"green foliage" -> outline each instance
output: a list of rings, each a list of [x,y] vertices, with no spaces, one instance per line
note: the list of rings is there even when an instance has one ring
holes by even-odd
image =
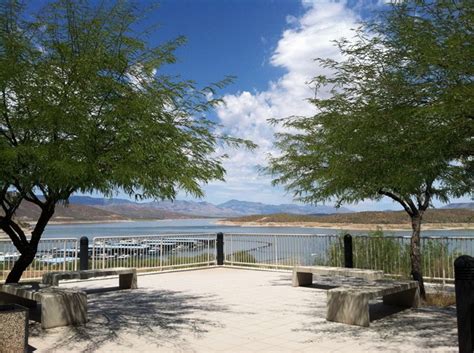
[[[60,0],[50,2],[36,14],[24,13],[22,4],[14,0],[1,0],[0,5],[0,165],[0,205],[4,211],[0,218],[0,226],[10,237],[22,255],[22,269],[33,260],[40,237],[58,202],[66,202],[72,193],[97,191],[109,196],[120,190],[137,198],[174,199],[179,189],[195,196],[203,196],[202,185],[212,180],[224,180],[223,156],[215,152],[222,144],[254,146],[251,142],[220,134],[218,126],[205,115],[221,101],[212,94],[230,82],[231,77],[201,90],[191,81],[163,74],[163,67],[176,61],[174,51],[186,41],[182,37],[153,47],[148,45],[145,33],[137,33],[136,26],[143,10],[127,1],[99,2]],[[32,202],[42,209],[30,242],[12,219],[16,210],[23,201]],[[19,267],[10,281],[18,281]]]
[[[397,274],[407,278],[410,274],[410,265],[409,248],[404,244],[399,241],[399,239],[384,235],[383,231],[380,229],[370,233],[367,237],[353,237],[354,266],[358,268],[363,268],[383,270],[386,273]]]
[[[404,241],[400,238],[385,235],[381,229],[368,234],[367,236],[353,236],[353,253],[354,267],[359,268],[377,270],[382,270],[385,274],[403,278],[409,278],[411,273],[410,252],[410,245],[408,241]],[[449,239],[441,238],[439,239],[427,239],[423,241],[421,250],[423,270],[427,277],[434,278],[454,278],[454,271],[453,264],[455,259],[462,254],[457,251],[449,248]],[[341,234],[336,242],[331,245],[324,256],[315,260],[314,265],[343,266],[344,260],[343,233]]]
[[[449,197],[472,193],[473,187],[472,159],[474,124],[474,108],[473,71],[474,51],[472,31],[474,20],[474,4],[468,1],[430,1],[426,2],[398,2],[377,21],[364,24],[356,33],[354,41],[342,40],[337,43],[344,60],[317,59],[318,63],[333,74],[314,78],[313,83],[318,93],[311,101],[317,113],[311,117],[292,117],[273,122],[283,124],[290,132],[279,133],[277,145],[283,154],[272,159],[269,170],[274,174],[276,184],[283,184],[301,200],[307,202],[318,202],[335,199],[338,204],[356,202],[366,199],[378,199],[387,196],[402,204],[407,212],[415,214],[426,209],[434,197],[446,202]]]
[[[230,262],[243,263],[255,263],[257,262],[255,256],[253,256],[249,251],[245,251],[243,250],[241,251],[237,251],[232,254],[226,256],[226,261]]]
[[[57,194],[57,198],[64,200],[74,191],[89,192],[95,190],[109,194],[120,188],[132,196],[157,198],[174,198],[178,188],[197,196],[202,196],[201,184],[213,179],[223,180],[224,174],[220,157],[211,156],[220,142],[241,142],[234,139],[223,138],[216,133],[215,126],[204,114],[219,101],[205,96],[213,87],[200,90],[191,82],[160,74],[162,67],[175,62],[174,50],[185,42],[182,37],[155,47],[149,47],[144,38],[135,34],[132,27],[139,19],[139,10],[122,1],[108,5],[93,6],[83,1],[53,1],[30,21],[21,11],[21,6],[11,5],[10,1],[3,2],[0,27],[0,89],[3,96],[0,110],[2,131],[0,142],[1,187],[9,186],[26,192],[45,191],[45,198]]]
[[[315,115],[311,117],[289,117],[272,123],[283,123],[283,132],[278,135],[277,147],[282,151],[280,156],[272,158],[268,169],[275,176],[274,184],[282,184],[301,201],[312,203],[335,200],[337,205],[387,197],[399,203],[410,216],[413,229],[411,255],[413,277],[419,281],[422,297],[424,292],[421,268],[420,233],[423,214],[435,197],[443,202],[467,194],[473,195],[474,185],[474,90],[474,46],[472,29],[474,25],[474,5],[473,1],[457,0],[453,1],[434,0],[393,2],[390,8],[375,21],[363,24],[356,32],[353,40],[341,39],[337,44],[343,59],[339,61],[321,58],[316,61],[331,75],[315,77],[312,83],[317,94],[309,100],[315,107]]]
[[[327,249],[326,254],[322,254],[318,256],[314,259],[313,265],[321,266],[344,267],[344,243],[343,241],[344,233],[340,233],[336,240],[329,245]]]
[[[458,251],[449,249],[449,240],[444,239],[444,241],[430,239],[430,240],[424,242],[422,250],[423,258],[423,266],[427,275],[427,276],[441,278],[445,277],[454,278],[454,260],[459,256],[463,254]]]

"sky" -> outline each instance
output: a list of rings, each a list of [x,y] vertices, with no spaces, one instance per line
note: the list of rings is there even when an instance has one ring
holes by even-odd
[[[272,187],[270,177],[259,172],[260,167],[265,165],[269,154],[279,154],[274,145],[274,134],[279,128],[268,124],[268,119],[287,117],[293,115],[314,115],[314,108],[305,100],[315,94],[307,84],[313,77],[326,72],[313,61],[318,57],[338,59],[340,54],[332,42],[343,37],[350,39],[361,20],[369,18],[385,5],[386,0],[187,0],[160,0],[157,8],[149,12],[141,26],[159,26],[148,38],[152,46],[182,35],[187,38],[187,43],[176,51],[178,63],[164,67],[164,73],[179,75],[184,79],[195,80],[199,87],[218,81],[230,75],[236,76],[234,83],[217,92],[226,102],[212,114],[212,118],[222,125],[222,130],[234,136],[249,139],[258,144],[258,148],[253,151],[242,149],[219,149],[218,153],[226,153],[230,157],[223,163],[227,173],[225,182],[211,182],[204,186],[205,196],[203,200],[217,204],[233,199],[277,204],[293,202],[292,194],[284,191],[282,187]],[[376,202],[368,200],[347,207],[357,211],[368,210],[400,209],[400,206],[387,199]],[[192,199],[190,196],[180,193],[178,199]],[[137,4],[146,5],[152,1],[142,0]],[[33,5],[38,7],[42,0]]]
[[[217,151],[230,155],[224,164],[227,173],[225,182],[212,182],[204,186],[206,202],[220,203],[232,199],[278,204],[293,202],[293,196],[281,187],[272,187],[270,177],[259,172],[261,166],[266,166],[268,154],[278,154],[274,146],[274,134],[278,128],[270,125],[268,119],[285,117],[293,115],[309,115],[314,113],[313,107],[305,100],[314,94],[308,84],[311,78],[324,72],[313,62],[316,57],[339,58],[333,41],[342,37],[350,38],[359,21],[370,16],[384,2],[374,1],[347,1],[231,0],[164,0],[148,21],[160,23],[160,28],[153,39],[159,41],[183,35],[188,39],[187,44],[176,52],[179,62],[167,68],[168,72],[190,78],[203,85],[219,80],[228,75],[236,76],[235,82],[221,91],[225,104],[217,109],[214,117],[223,127],[224,131],[234,136],[247,138],[259,145],[255,151],[229,149]],[[397,207],[389,200],[375,204],[369,201],[349,206],[353,209],[384,209]],[[190,199],[188,195],[180,194],[179,199]]]
[[[265,166],[269,154],[279,154],[274,145],[274,134],[278,128],[270,125],[268,119],[285,117],[293,115],[314,115],[314,108],[305,100],[314,94],[307,83],[315,76],[324,72],[313,60],[318,57],[338,58],[339,54],[332,41],[342,37],[350,38],[362,19],[368,18],[383,5],[383,1],[337,1],[242,0],[206,1],[164,0],[150,21],[157,21],[161,26],[156,39],[161,40],[183,35],[188,39],[187,44],[176,52],[180,62],[169,67],[170,72],[192,79],[203,85],[221,79],[227,75],[233,75],[237,77],[234,83],[221,91],[226,104],[217,109],[215,118],[230,135],[251,139],[260,146],[253,152],[242,149],[219,151],[230,155],[224,164],[227,173],[225,182],[212,182],[204,186],[206,202],[220,203],[232,199],[278,204],[294,202],[292,195],[282,188],[271,186],[271,177],[259,172],[261,166]],[[369,200],[347,206],[355,210],[372,210],[399,209],[398,205],[387,199],[377,203]],[[179,199],[191,199],[188,195],[180,194]]]

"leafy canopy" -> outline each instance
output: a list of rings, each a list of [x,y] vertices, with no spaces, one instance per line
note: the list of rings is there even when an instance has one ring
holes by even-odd
[[[219,135],[218,126],[206,117],[206,112],[220,102],[216,99],[209,99],[210,93],[228,83],[229,79],[201,90],[196,88],[194,83],[159,73],[163,66],[175,62],[174,50],[185,42],[183,37],[151,48],[146,41],[146,33],[137,33],[136,25],[141,10],[124,1],[91,3],[84,1],[60,0],[51,3],[34,17],[25,15],[23,6],[15,1],[2,1],[0,11],[0,146],[0,196],[7,218],[23,199],[41,204],[35,193],[42,193],[46,200],[66,200],[71,193],[98,191],[108,195],[119,189],[142,198],[175,198],[178,188],[198,197],[202,195],[201,184],[214,179],[223,180],[222,156],[217,156],[216,149],[221,143],[252,146],[250,142]]]
[[[279,133],[277,145],[282,151],[282,156],[272,158],[269,169],[275,176],[274,182],[285,184],[301,201],[312,202],[334,199],[340,204],[356,202],[365,199],[379,199],[383,196],[388,196],[401,203],[408,213],[414,214],[427,208],[433,197],[443,201],[473,192],[473,139],[474,95],[473,78],[474,48],[473,44],[474,4],[468,1],[408,1],[393,5],[376,20],[357,29],[354,40],[341,39],[337,43],[344,60],[316,59],[319,64],[331,70],[332,75],[316,77],[313,82],[319,94],[311,100],[317,113],[310,117],[293,117],[272,121],[284,125],[289,132]]]

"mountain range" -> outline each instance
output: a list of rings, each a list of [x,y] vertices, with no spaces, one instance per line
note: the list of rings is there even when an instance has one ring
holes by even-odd
[[[352,213],[350,209],[342,207],[337,209],[333,207],[323,205],[319,206],[288,204],[273,205],[255,202],[232,200],[219,204],[215,204],[203,201],[199,202],[182,200],[166,201],[136,202],[128,199],[112,198],[101,198],[86,196],[72,196],[67,206],[57,206],[53,221],[62,222],[89,221],[115,221],[139,219],[170,219],[208,217],[213,218],[224,218],[254,215],[286,214],[305,215],[323,215]],[[39,215],[39,210],[34,204],[24,203],[18,210],[16,215],[18,219],[26,221],[36,220]],[[453,203],[442,208],[461,208],[474,209],[474,203]]]
[[[467,202],[463,203],[451,203],[440,208],[447,209],[469,209],[474,210],[474,202]]]
[[[231,217],[258,214],[290,213],[295,214],[319,214],[342,213],[353,212],[346,208],[341,208],[337,209],[329,206],[316,206],[289,204],[273,205],[255,202],[232,200],[217,205],[203,201],[187,201],[183,200],[167,201],[137,202],[124,199],[118,199],[94,198],[86,196],[74,196],[70,198],[70,204],[91,206],[103,210],[120,214],[127,215],[133,214],[138,217],[141,212],[142,215],[148,215],[138,218],[148,218],[159,211],[162,212],[169,212],[184,215],[211,217]]]

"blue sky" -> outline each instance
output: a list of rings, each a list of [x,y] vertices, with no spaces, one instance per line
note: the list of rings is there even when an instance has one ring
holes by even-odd
[[[183,34],[187,39],[187,44],[176,51],[179,60],[177,64],[169,66],[166,71],[190,78],[202,84],[218,81],[228,75],[238,76],[235,83],[225,89],[220,93],[231,93],[241,90],[263,90],[267,88],[268,81],[274,79],[283,74],[283,70],[267,64],[269,59],[282,32],[286,26],[286,17],[290,14],[300,15],[304,10],[300,2],[294,1],[269,1],[231,0],[227,1],[181,0],[166,0],[160,1],[158,9],[149,16],[147,23],[157,22],[161,25],[153,39],[157,43]]]
[[[165,72],[193,80],[203,86],[220,80],[229,75],[237,76],[235,82],[219,92],[224,98],[226,105],[219,108],[213,115],[227,133],[251,139],[260,146],[256,151],[236,150],[221,150],[217,152],[230,154],[224,165],[227,171],[226,182],[213,182],[204,187],[206,194],[204,200],[218,204],[233,199],[279,204],[292,202],[292,197],[281,189],[271,187],[271,177],[257,173],[258,167],[266,164],[266,155],[278,153],[273,146],[274,134],[279,128],[268,125],[267,119],[300,114],[314,114],[313,108],[304,100],[312,95],[312,91],[306,84],[311,78],[326,71],[314,64],[313,59],[317,57],[339,58],[339,54],[332,41],[343,37],[350,38],[359,21],[373,16],[374,10],[380,10],[385,4],[385,0],[218,0],[161,0],[158,7],[148,14],[142,26],[160,25],[149,38],[150,44],[155,45],[182,35],[187,38],[187,44],[177,50],[178,62],[165,68]],[[348,207],[357,210],[401,209],[398,205],[387,199],[376,203],[369,200]],[[48,0],[40,0],[31,4],[33,8]],[[138,4],[147,5],[153,2],[142,0]],[[191,199],[186,195],[180,194],[178,199]]]
[[[177,51],[179,62],[167,68],[167,72],[180,75],[184,78],[190,78],[204,85],[221,79],[227,75],[236,75],[235,82],[220,92],[228,105],[217,110],[216,118],[231,134],[251,139],[260,146],[254,153],[243,150],[223,151],[231,156],[225,164],[227,171],[226,183],[216,182],[205,186],[206,195],[205,200],[216,203],[236,199],[279,204],[292,202],[292,196],[279,188],[272,187],[270,177],[258,173],[258,167],[266,164],[266,155],[278,153],[273,146],[273,135],[276,129],[269,126],[267,119],[274,117],[283,117],[295,114],[312,114],[312,108],[304,100],[313,94],[305,82],[321,72],[312,60],[318,56],[337,57],[338,53],[331,41],[343,37],[351,36],[351,29],[356,27],[361,19],[370,17],[373,10],[383,6],[383,1],[314,1],[264,0],[256,1],[244,0],[212,1],[208,0],[178,1],[167,0],[160,2],[160,6],[149,18],[149,23],[158,22],[161,27],[154,38],[157,42],[181,35],[187,36],[188,43]],[[377,203],[367,201],[351,207],[357,209],[377,209],[398,208],[390,200]],[[179,197],[189,199],[186,194]]]

